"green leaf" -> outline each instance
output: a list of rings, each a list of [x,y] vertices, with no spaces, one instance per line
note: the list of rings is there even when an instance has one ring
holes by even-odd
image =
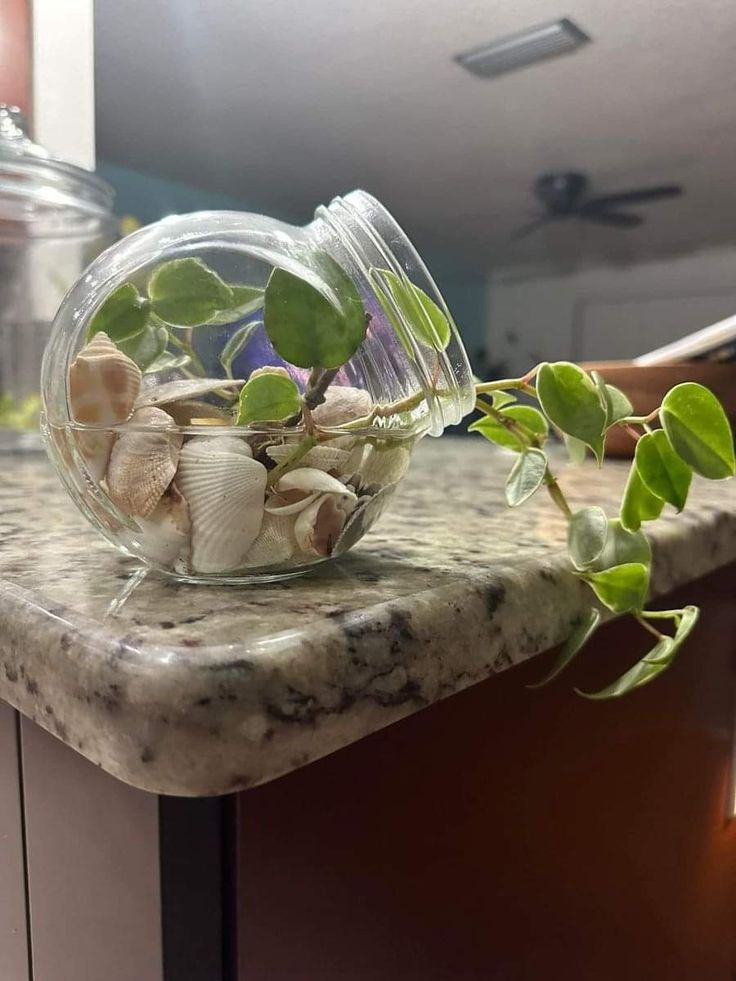
[[[688,382],[677,385],[664,397],[660,413],[662,424],[676,453],[701,476],[715,480],[733,476],[736,472],[733,436],[728,419],[720,403],[710,390],[696,383]]]
[[[489,416],[485,416],[469,426],[468,431],[473,432],[479,432],[490,441],[508,449],[521,452],[527,444],[501,422]],[[548,434],[548,424],[541,412],[533,407],[521,405],[510,405],[500,410],[501,416],[521,424],[534,436],[543,441]]]
[[[319,253],[315,259],[316,269],[314,284],[283,269],[274,268],[265,291],[264,321],[267,334],[276,351],[284,360],[300,367],[338,368],[350,359],[364,339],[366,330],[365,312],[358,291],[347,273],[327,253]]]
[[[609,523],[605,513],[600,507],[590,506],[576,512],[571,516],[568,527],[568,548],[572,562],[577,569],[584,569],[592,564],[602,552],[606,543],[609,527]]]
[[[595,632],[601,621],[601,612],[592,606],[575,626],[563,645],[550,671],[538,682],[527,687],[531,689],[536,689],[542,687],[558,676],[584,646]]]
[[[232,308],[218,312],[206,322],[208,326],[226,325],[242,319],[262,307],[264,303],[265,290],[257,287],[229,284],[233,297],[234,304]]]
[[[506,503],[511,507],[516,507],[531,497],[542,484],[547,468],[547,458],[541,450],[534,448],[525,451],[517,458],[507,480],[505,491]]]
[[[149,302],[141,296],[133,283],[125,283],[109,294],[93,315],[87,329],[87,340],[91,339],[96,333],[105,332],[115,344],[130,339],[143,331],[148,321],[149,313]]]
[[[640,610],[644,603],[649,583],[649,569],[644,563],[635,562],[623,564],[600,572],[580,574],[583,579],[588,582],[598,598],[603,604],[615,613],[622,613]]]
[[[262,325],[262,321],[255,321],[246,324],[235,330],[222,349],[219,359],[225,371],[228,378],[232,378],[232,365],[234,360],[244,349],[253,333],[258,327]]]
[[[597,387],[588,375],[576,365],[568,362],[559,362],[552,364],[546,363],[541,366],[536,377],[537,395],[543,410],[550,421],[565,433],[578,439],[590,447],[600,464],[603,456],[603,435],[606,423],[606,413],[602,407]]]
[[[407,338],[407,331],[419,343],[438,351],[444,350],[448,345],[451,335],[450,324],[445,314],[429,296],[405,276],[399,276],[392,271],[372,269],[371,280],[378,285],[377,295],[383,309],[408,353],[413,356],[410,342]],[[392,300],[394,305],[386,301],[385,293]]]
[[[672,505],[680,512],[685,506],[692,477],[692,470],[674,450],[665,430],[658,430],[643,435],[636,444],[635,458],[637,470],[642,481],[650,492]]]
[[[206,323],[219,311],[231,309],[234,305],[233,291],[217,274],[198,258],[187,257],[166,262],[155,268],[149,280],[148,291],[155,313],[165,322],[176,326],[189,327]]]
[[[679,616],[674,637],[664,636],[655,645],[648,654],[610,685],[597,692],[587,693],[576,689],[577,693],[590,700],[603,700],[620,697],[651,682],[668,668],[694,627],[699,617],[699,609],[694,606],[689,606],[678,612]]]
[[[149,374],[172,370],[185,367],[190,364],[191,358],[186,354],[177,354],[166,351],[145,369],[145,373]]]
[[[621,524],[627,531],[634,532],[639,530],[643,521],[652,520],[658,518],[662,511],[665,503],[663,499],[653,494],[642,481],[635,461],[632,463],[621,506],[620,513]]]
[[[159,360],[166,350],[168,342],[168,333],[164,327],[156,327],[149,324],[143,331],[130,339],[125,341],[119,341],[117,345],[121,351],[133,360],[144,373],[150,372],[154,364]]]
[[[591,564],[591,570],[598,572],[628,563],[639,563],[649,566],[652,558],[651,547],[645,535],[641,531],[631,532],[625,529],[619,519],[611,519],[608,523],[608,528],[605,544],[602,550]]]
[[[491,393],[492,403],[493,408],[499,409],[517,402],[517,397],[508,392],[500,391]]]
[[[606,417],[605,429],[607,429],[622,419],[633,414],[633,405],[625,394],[614,386],[607,384],[602,376],[596,371],[592,371],[591,376],[598,390],[601,405],[604,410]]]
[[[585,443],[563,432],[563,438],[568,455],[568,459],[571,465],[580,465],[585,461],[587,449]]]
[[[280,374],[270,373],[263,373],[249,380],[242,389],[240,394],[239,409],[236,425],[245,426],[253,422],[274,421],[282,421],[297,414],[301,407],[301,399],[299,391],[293,380]]]

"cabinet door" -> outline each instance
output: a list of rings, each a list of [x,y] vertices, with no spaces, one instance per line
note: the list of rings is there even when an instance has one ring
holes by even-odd
[[[15,981],[28,981],[26,901],[24,874],[21,797],[17,732],[17,713],[9,706],[0,700],[0,978]]]

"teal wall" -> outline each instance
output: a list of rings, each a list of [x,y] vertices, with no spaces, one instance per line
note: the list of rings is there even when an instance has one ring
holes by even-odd
[[[97,173],[116,189],[115,211],[119,215],[133,215],[145,225],[168,215],[201,210],[262,210],[258,201],[245,201],[141,172],[103,160],[97,164]],[[462,335],[472,362],[476,363],[478,351],[485,346],[487,304],[487,280],[484,274],[464,271],[460,257],[453,255],[426,256],[428,265],[450,309]],[[290,216],[282,214],[275,216],[288,221]]]

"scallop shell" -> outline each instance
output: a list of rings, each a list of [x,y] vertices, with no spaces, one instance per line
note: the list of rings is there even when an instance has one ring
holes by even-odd
[[[267,469],[252,457],[250,447],[237,437],[219,436],[215,437],[198,437],[186,443],[181,452],[177,477],[177,485],[188,503],[192,522],[192,545],[191,566],[195,572],[215,574],[231,571],[243,566],[248,552],[259,534],[263,519]]]
[[[248,567],[266,567],[284,563],[289,560],[297,548],[294,532],[293,520],[287,516],[265,513],[260,532],[247,554],[244,565]]]
[[[351,454],[346,450],[327,444],[320,444],[310,449],[299,462],[305,466],[323,471],[333,471],[342,472],[344,466],[350,458]],[[297,444],[293,443],[274,444],[266,448],[266,454],[278,464],[286,460],[294,451]]]
[[[340,537],[350,511],[355,507],[355,499],[331,493],[327,493],[320,496],[299,513],[294,524],[294,533],[297,544],[302,551],[308,554],[323,556],[331,555],[336,543]]]
[[[106,474],[106,479],[110,498],[119,509],[130,516],[147,517],[154,511],[175,475],[183,439],[176,429],[176,424],[167,413],[154,407],[136,409],[129,421],[130,425],[150,427],[158,431],[132,431],[121,434],[113,446]]]
[[[274,486],[274,492],[266,503],[265,509],[268,513],[285,515],[298,513],[315,501],[318,496],[327,493],[336,495],[342,498],[356,500],[356,495],[339,480],[323,471],[312,467],[301,467],[285,473]]]
[[[187,556],[189,549],[191,523],[187,503],[174,483],[148,518],[138,520],[140,539],[145,555],[153,561],[165,567],[171,567],[183,556]]]
[[[370,394],[366,390],[347,386],[331,386],[325,393],[325,401],[312,410],[312,418],[316,425],[324,428],[335,427],[370,414],[373,404]]]
[[[406,473],[409,467],[411,455],[411,450],[404,446],[392,446],[381,448],[374,446],[369,446],[359,469],[359,473],[362,483],[366,485],[376,484],[383,486],[398,482]]]
[[[190,400],[224,389],[242,386],[246,382],[243,380],[195,378],[191,379],[181,379],[145,388],[140,394],[136,402],[136,407],[155,406]]]
[[[231,412],[206,402],[197,400],[183,400],[165,404],[165,410],[178,426],[204,425],[212,425],[229,426],[234,423],[234,418]]]
[[[354,546],[374,524],[385,510],[396,489],[396,484],[384,486],[369,498],[360,500],[348,518],[334,547],[333,554],[340,555]]]
[[[69,368],[69,400],[72,420],[87,425],[114,426],[127,420],[131,414],[141,386],[141,372],[135,363],[118,349],[104,332],[98,332],[77,355]],[[77,447],[85,461],[91,477],[97,482],[101,479],[106,469],[114,437],[112,433],[91,431],[76,433]]]

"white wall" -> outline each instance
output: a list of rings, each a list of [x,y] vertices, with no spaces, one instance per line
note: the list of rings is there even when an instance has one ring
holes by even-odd
[[[623,267],[594,267],[556,276],[542,269],[498,268],[490,276],[488,341],[490,361],[504,363],[507,372],[517,374],[543,359],[599,360],[634,357],[736,312],[736,246],[702,251],[684,256]]]

